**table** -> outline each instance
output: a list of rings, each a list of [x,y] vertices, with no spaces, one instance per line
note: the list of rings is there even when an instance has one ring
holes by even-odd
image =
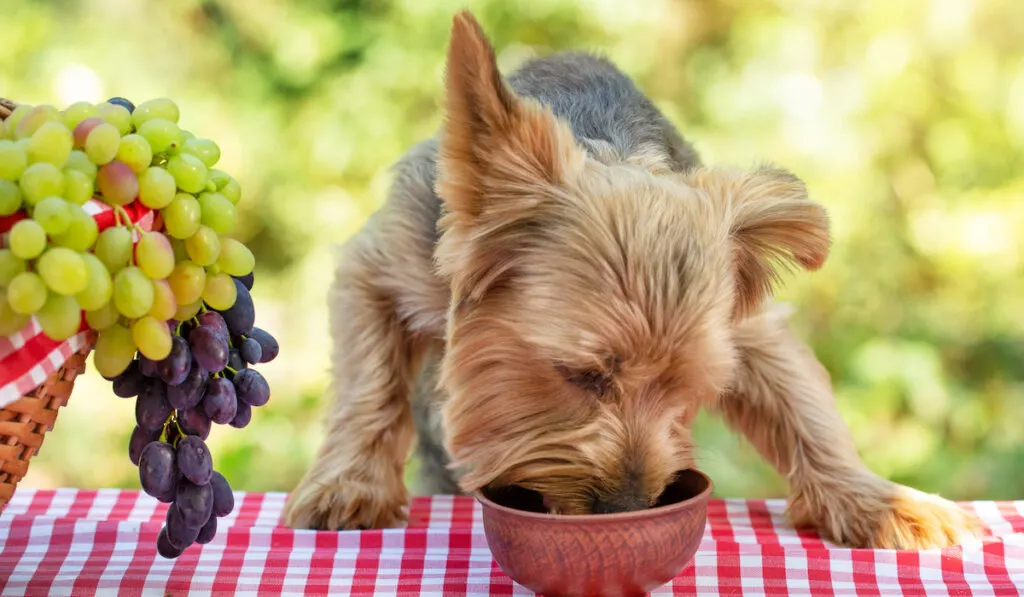
[[[508,579],[492,560],[482,530],[479,506],[470,498],[443,496],[415,498],[410,507],[409,528],[359,532],[294,531],[278,525],[285,494],[236,493],[236,507],[210,545],[193,547],[174,562],[156,555],[155,543],[167,506],[139,492],[112,489],[36,491],[21,488],[0,518],[0,595],[398,595],[532,595]],[[907,552],[841,549],[827,544],[811,532],[788,529],[782,518],[784,501],[715,500],[710,501],[708,527],[693,565],[653,595],[847,596],[1020,595],[1024,590],[1024,502],[968,502],[988,526],[990,535],[974,544],[940,551]]]

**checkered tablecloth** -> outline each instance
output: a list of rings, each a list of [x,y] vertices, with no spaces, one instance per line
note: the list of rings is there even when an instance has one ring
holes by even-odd
[[[21,331],[9,336],[0,336],[0,408],[32,391],[52,373],[60,368],[69,357],[80,349],[86,340],[86,325],[83,317],[79,334],[61,342],[53,341],[43,333],[34,316]],[[82,208],[94,218],[100,231],[115,224],[115,216],[110,206],[96,199],[90,199]],[[143,230],[151,230],[154,223],[154,212],[136,201],[123,207],[134,225]],[[0,235],[5,234],[16,222],[25,217],[24,213],[18,212],[10,216],[0,217]],[[6,242],[0,242],[0,246],[4,246]]]
[[[211,544],[191,548],[177,560],[164,560],[155,553],[155,543],[167,506],[135,491],[79,490],[35,491],[21,489],[0,517],[0,595],[56,596],[61,595],[384,595],[531,595],[507,578],[492,560],[482,530],[479,506],[465,497],[415,498],[410,508],[410,526],[405,529],[339,533],[289,530],[278,525],[284,494],[236,494],[236,507]],[[825,544],[812,533],[794,531],[783,524],[783,501],[711,500],[707,528],[694,563],[654,595],[780,596],[785,595],[1018,596],[1024,591],[1024,502],[976,502],[965,505],[976,511],[989,527],[990,534],[976,544],[939,551],[907,552],[841,549]]]

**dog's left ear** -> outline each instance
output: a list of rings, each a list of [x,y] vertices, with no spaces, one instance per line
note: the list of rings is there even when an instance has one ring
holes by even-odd
[[[454,17],[447,60],[445,121],[441,137],[437,191],[449,211],[465,224],[481,219],[489,220],[515,218],[517,212],[528,211],[554,187],[570,179],[575,171],[582,169],[584,152],[576,146],[570,128],[538,103],[518,96],[507,87],[499,72],[493,49],[475,18],[466,10]]]
[[[726,208],[725,215],[733,248],[736,283],[735,316],[740,318],[755,312],[771,294],[775,285],[780,281],[780,271],[795,266],[811,271],[821,268],[828,257],[830,242],[829,219],[824,207],[808,199],[806,186],[799,178],[782,169],[764,167],[753,171],[740,174],[727,174],[706,170],[697,170],[688,176],[691,183],[712,194],[712,200]]]

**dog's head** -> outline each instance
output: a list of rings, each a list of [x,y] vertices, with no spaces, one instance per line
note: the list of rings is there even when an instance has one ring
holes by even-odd
[[[739,173],[699,168],[686,173],[668,173],[594,158],[575,142],[571,130],[546,108],[509,90],[499,73],[493,51],[476,21],[467,12],[456,16],[448,55],[446,121],[441,140],[438,191],[445,204],[436,256],[438,270],[450,283],[452,299],[442,383],[449,396],[444,408],[446,443],[464,490],[517,485],[540,492],[554,510],[565,513],[610,512],[648,507],[678,472],[692,465],[689,425],[699,408],[727,389],[737,364],[731,333],[736,320],[757,309],[769,295],[780,263],[819,268],[828,254],[828,222],[823,208],[807,200],[804,185],[789,173],[771,168]]]

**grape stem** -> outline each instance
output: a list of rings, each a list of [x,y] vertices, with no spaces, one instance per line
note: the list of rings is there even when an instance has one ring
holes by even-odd
[[[181,336],[181,329],[184,323],[184,321],[182,321],[177,324],[175,332],[176,337],[177,336]]]
[[[238,371],[229,366],[225,366],[225,370],[229,371],[231,374],[235,375],[239,372]]]

